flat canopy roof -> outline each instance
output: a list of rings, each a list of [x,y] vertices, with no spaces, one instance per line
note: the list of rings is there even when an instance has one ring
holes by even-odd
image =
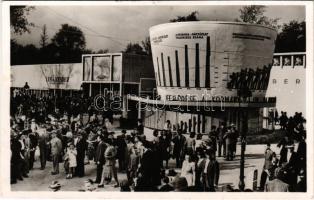
[[[276,105],[276,98],[272,97],[268,98],[262,98],[266,100],[262,102],[256,102],[252,101],[248,102],[233,102],[213,101],[174,101],[160,100],[145,98],[140,97],[136,96],[128,96],[127,98],[130,100],[137,101],[142,103],[146,103],[146,104],[159,106],[162,105],[174,107],[174,106],[191,107],[212,107],[241,108],[256,108],[275,107]]]

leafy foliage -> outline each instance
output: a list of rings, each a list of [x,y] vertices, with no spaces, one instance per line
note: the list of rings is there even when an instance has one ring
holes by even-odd
[[[45,24],[42,29],[42,33],[40,37],[40,42],[41,48],[45,48],[47,46],[48,40],[47,29]]]
[[[151,48],[150,37],[146,37],[145,40],[142,41],[142,44],[143,48],[147,55],[152,55]]]
[[[193,21],[199,21],[198,17],[198,13],[197,11],[193,11],[193,12],[186,16],[177,16],[177,18],[169,20],[171,21],[169,22],[178,22]]]
[[[305,52],[306,50],[306,25],[304,21],[300,22],[293,20],[288,23],[283,25],[282,30],[278,35],[276,42],[276,47],[275,52]]]
[[[30,11],[34,9],[34,7],[22,6],[10,6],[10,26],[12,30],[15,34],[22,34],[25,32],[30,32],[29,28],[30,26],[34,26],[34,24],[28,21],[26,16],[29,15]]]
[[[239,22],[243,22],[253,24],[258,24],[268,26],[274,28],[278,30],[280,27],[278,24],[279,18],[272,19],[265,16],[264,15],[265,10],[266,12],[266,8],[265,6],[257,5],[252,5],[248,6],[245,6],[240,9],[239,10],[240,14],[240,18],[236,19],[235,21]]]
[[[129,43],[124,51],[126,53],[130,53],[134,54],[145,55],[146,53],[143,49],[141,45],[137,43]]]
[[[84,50],[86,46],[85,36],[84,35],[82,31],[77,27],[68,25],[69,24],[62,24],[60,29],[59,30],[52,39],[52,44],[54,44],[57,48],[56,57],[57,55],[57,60],[59,60],[65,62],[80,62],[81,60],[81,55]]]

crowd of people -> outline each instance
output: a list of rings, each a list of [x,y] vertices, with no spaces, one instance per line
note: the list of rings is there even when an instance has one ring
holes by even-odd
[[[213,126],[207,135],[191,132],[186,135],[182,127],[173,132],[170,121],[167,121],[163,130],[154,130],[152,140],[147,140],[141,120],[138,121],[137,128],[131,131],[122,130],[117,132],[112,126],[112,113],[103,114],[103,120],[99,120],[94,110],[88,106],[85,112],[89,114],[87,122],[83,123],[81,113],[76,110],[66,111],[67,107],[49,110],[48,101],[21,93],[10,101],[17,108],[11,114],[11,184],[17,183],[28,177],[30,170],[34,170],[35,152],[39,150],[40,169],[44,171],[47,162],[52,162],[52,168],[51,175],[55,175],[60,173],[59,167],[60,163],[64,168],[66,179],[85,176],[85,167],[87,163],[95,165],[96,176],[94,180],[88,180],[86,184],[89,191],[99,190],[113,182],[113,187],[120,187],[120,191],[217,191],[219,182],[220,167],[216,157],[225,157],[226,161],[234,160],[239,133],[234,124],[227,126],[222,122],[219,127]],[[289,191],[298,191],[304,182],[297,182],[296,178],[306,177],[305,131],[302,125],[304,121],[297,120],[291,134],[288,130],[286,136],[278,145],[281,149],[279,161],[275,160],[279,157],[268,147],[265,153],[265,163],[264,170],[261,176],[260,190],[272,191],[272,182],[280,180],[289,186]],[[175,160],[176,168],[169,168],[169,162],[171,158]],[[119,180],[118,172],[127,174],[127,179]],[[76,101],[79,108],[81,101],[74,99],[70,101],[70,105],[76,105]],[[41,104],[46,110],[41,117]],[[277,178],[283,177],[283,173],[287,179]]]
[[[291,191],[302,192],[306,192],[306,169],[306,131],[303,125],[305,122],[305,120],[301,113],[297,113],[292,117],[288,118],[286,113],[282,111],[280,118],[279,117],[281,129],[284,130],[284,135],[277,145],[277,148],[280,148],[280,152],[278,156],[271,148],[270,144],[268,142],[265,152],[265,159],[260,181],[260,189],[263,190],[273,192],[286,192]],[[268,181],[266,184],[266,179]]]

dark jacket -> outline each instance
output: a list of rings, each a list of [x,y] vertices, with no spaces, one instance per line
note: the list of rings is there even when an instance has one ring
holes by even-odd
[[[265,155],[264,166],[263,165],[264,170],[267,170],[271,168],[273,164],[272,165],[272,160],[275,155],[275,154],[270,148],[265,151]]]
[[[219,165],[219,164],[216,160],[214,161],[211,160],[208,164],[207,171],[205,174],[204,171],[206,167],[206,161],[203,169],[202,170],[203,183],[205,187],[210,189],[214,188],[215,185],[218,185],[220,172]]]
[[[100,141],[97,146],[97,148],[95,154],[95,162],[100,162],[100,165],[105,163],[105,159],[104,154],[105,151],[107,146],[106,146],[105,142],[101,141]]]
[[[172,141],[174,144],[173,151],[173,155],[176,157],[183,156],[184,147],[185,147],[186,140],[185,136],[181,135],[181,136],[178,135],[174,137]]]

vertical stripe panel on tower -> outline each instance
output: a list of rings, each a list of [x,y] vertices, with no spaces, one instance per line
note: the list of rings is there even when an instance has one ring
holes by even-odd
[[[167,59],[168,57],[168,65],[169,73],[170,87],[173,87],[173,83],[172,72],[170,58],[168,55]]]
[[[206,42],[206,57],[205,72],[205,88],[210,88],[210,53],[211,55],[210,50],[210,37],[207,37]]]
[[[165,73],[164,64],[163,53],[161,53],[161,60],[162,66],[163,80],[164,85],[162,86],[168,86],[166,84],[166,80]]]
[[[199,43],[196,43],[195,48],[195,87],[200,87],[200,72],[199,57]]]
[[[179,65],[178,52],[179,51],[175,50],[175,54],[176,68],[176,75],[177,87],[180,87],[180,72]]]
[[[189,67],[188,52],[188,47],[189,46],[185,45],[185,87],[189,87]]]

